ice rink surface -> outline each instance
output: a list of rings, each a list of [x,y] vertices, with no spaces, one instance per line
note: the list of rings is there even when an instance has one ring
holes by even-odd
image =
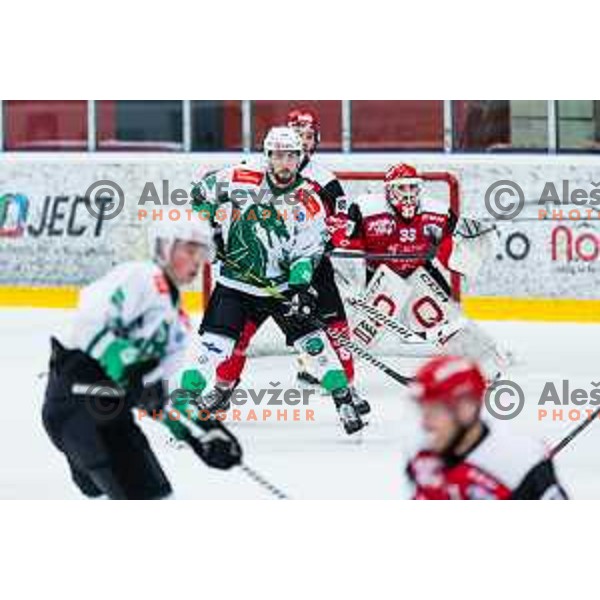
[[[262,409],[278,410],[286,407],[252,406],[251,401],[241,408],[241,422],[229,422],[244,447],[246,462],[295,499],[402,499],[409,492],[403,474],[405,461],[419,440],[417,414],[402,387],[377,370],[359,362],[357,383],[373,407],[368,428],[351,438],[342,432],[330,399],[315,394],[308,408],[314,411],[314,421],[293,421],[292,407],[288,407],[288,420],[262,419]],[[0,361],[2,376],[2,416],[0,420],[0,498],[27,499],[73,499],[82,498],[70,480],[63,456],[52,446],[43,429],[40,416],[45,379],[38,375],[47,369],[50,335],[66,327],[70,311],[54,310],[1,309],[0,316]],[[593,389],[591,382],[600,380],[597,346],[600,333],[599,325],[504,322],[489,322],[482,325],[509,346],[519,360],[509,375],[525,389],[527,401],[522,414],[510,421],[492,421],[492,427],[507,427],[552,445],[577,423],[567,420],[567,412],[575,406],[564,406],[565,420],[538,419],[538,400],[545,381],[553,381],[560,392],[562,379],[569,379],[571,388]],[[144,418],[141,423],[173,484],[178,499],[255,499],[271,497],[237,468],[226,473],[208,469],[188,450],[171,447],[161,425]],[[560,454],[556,461],[558,473],[569,493],[576,499],[600,499],[600,423],[595,423]],[[242,387],[271,388],[270,382],[281,382],[280,387],[296,387],[293,355],[254,358],[249,361]],[[409,375],[416,362],[389,356],[386,360]],[[250,409],[256,410],[257,421],[247,420]],[[301,417],[306,407],[300,407]]]

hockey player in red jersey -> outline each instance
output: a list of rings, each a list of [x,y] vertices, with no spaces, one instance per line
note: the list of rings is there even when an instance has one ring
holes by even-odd
[[[286,125],[294,129],[302,140],[304,155],[299,168],[302,175],[319,185],[322,191],[322,196],[329,216],[344,210],[346,200],[343,188],[338,178],[333,172],[320,165],[314,157],[321,139],[321,128],[319,118],[316,112],[309,108],[300,107],[292,110],[287,114]]]
[[[426,447],[418,452],[410,461],[406,472],[414,487],[414,498],[423,500],[476,499],[567,499],[567,495],[557,479],[552,462],[545,456],[543,446],[530,440],[498,430],[482,421],[481,413],[486,387],[485,378],[476,363],[463,357],[446,356],[433,358],[419,369],[411,389],[421,411],[422,425],[427,437]]]
[[[480,326],[464,316],[459,304],[453,301],[451,281],[453,277],[472,279],[492,249],[492,228],[485,229],[476,219],[455,215],[450,207],[438,208],[424,193],[425,174],[419,173],[413,166],[402,163],[389,168],[385,175],[383,193],[367,194],[354,199],[348,210],[348,217],[337,216],[333,240],[336,246],[350,250],[360,251],[366,260],[368,285],[361,301],[395,319],[443,353],[478,357],[489,380],[499,377],[510,365],[510,358]],[[354,334],[368,345],[373,342],[378,334],[366,335],[375,330],[372,319],[366,318],[352,329]]]

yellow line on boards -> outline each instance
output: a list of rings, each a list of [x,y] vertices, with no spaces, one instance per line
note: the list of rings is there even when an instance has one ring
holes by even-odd
[[[70,286],[58,287],[7,286],[0,286],[0,307],[46,308],[60,308],[64,309],[77,307],[79,288]],[[198,291],[184,291],[183,296],[183,305],[185,310],[189,312],[198,312],[203,305],[203,293]]]
[[[520,320],[529,321],[600,322],[600,300],[580,299],[523,298],[503,297],[464,296],[461,301],[466,314],[472,318],[480,320]],[[73,308],[77,305],[79,288],[69,286],[57,287],[7,286],[0,286],[0,307],[59,308]],[[199,312],[203,304],[203,293],[198,291],[185,291],[183,295],[183,306],[189,312]]]

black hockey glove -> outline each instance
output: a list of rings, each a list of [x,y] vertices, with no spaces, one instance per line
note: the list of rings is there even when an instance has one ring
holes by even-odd
[[[226,427],[216,420],[212,419],[204,422],[198,422],[198,425],[207,433],[200,437],[196,437],[191,433],[184,439],[189,445],[197,456],[210,467],[223,470],[226,470],[241,464],[243,452],[240,444],[235,436]]]
[[[131,404],[135,407],[145,410],[149,415],[160,412],[164,407],[168,399],[168,395],[163,380],[162,380],[133,389],[128,395],[131,399]]]
[[[310,287],[290,287],[291,299],[286,305],[286,311],[283,315],[289,318],[309,319],[315,315],[317,308],[318,295],[314,288]]]

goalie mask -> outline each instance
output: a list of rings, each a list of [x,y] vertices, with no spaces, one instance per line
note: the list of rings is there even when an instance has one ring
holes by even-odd
[[[295,179],[298,173],[303,150],[302,141],[296,132],[291,127],[274,127],[267,134],[264,141],[263,148],[269,174],[274,183],[280,186],[290,185]]]
[[[412,220],[418,211],[420,204],[420,196],[422,188],[422,179],[418,177],[418,173],[414,167],[401,163],[390,168],[386,173],[384,179],[384,184],[387,201],[398,214],[405,220]]]

